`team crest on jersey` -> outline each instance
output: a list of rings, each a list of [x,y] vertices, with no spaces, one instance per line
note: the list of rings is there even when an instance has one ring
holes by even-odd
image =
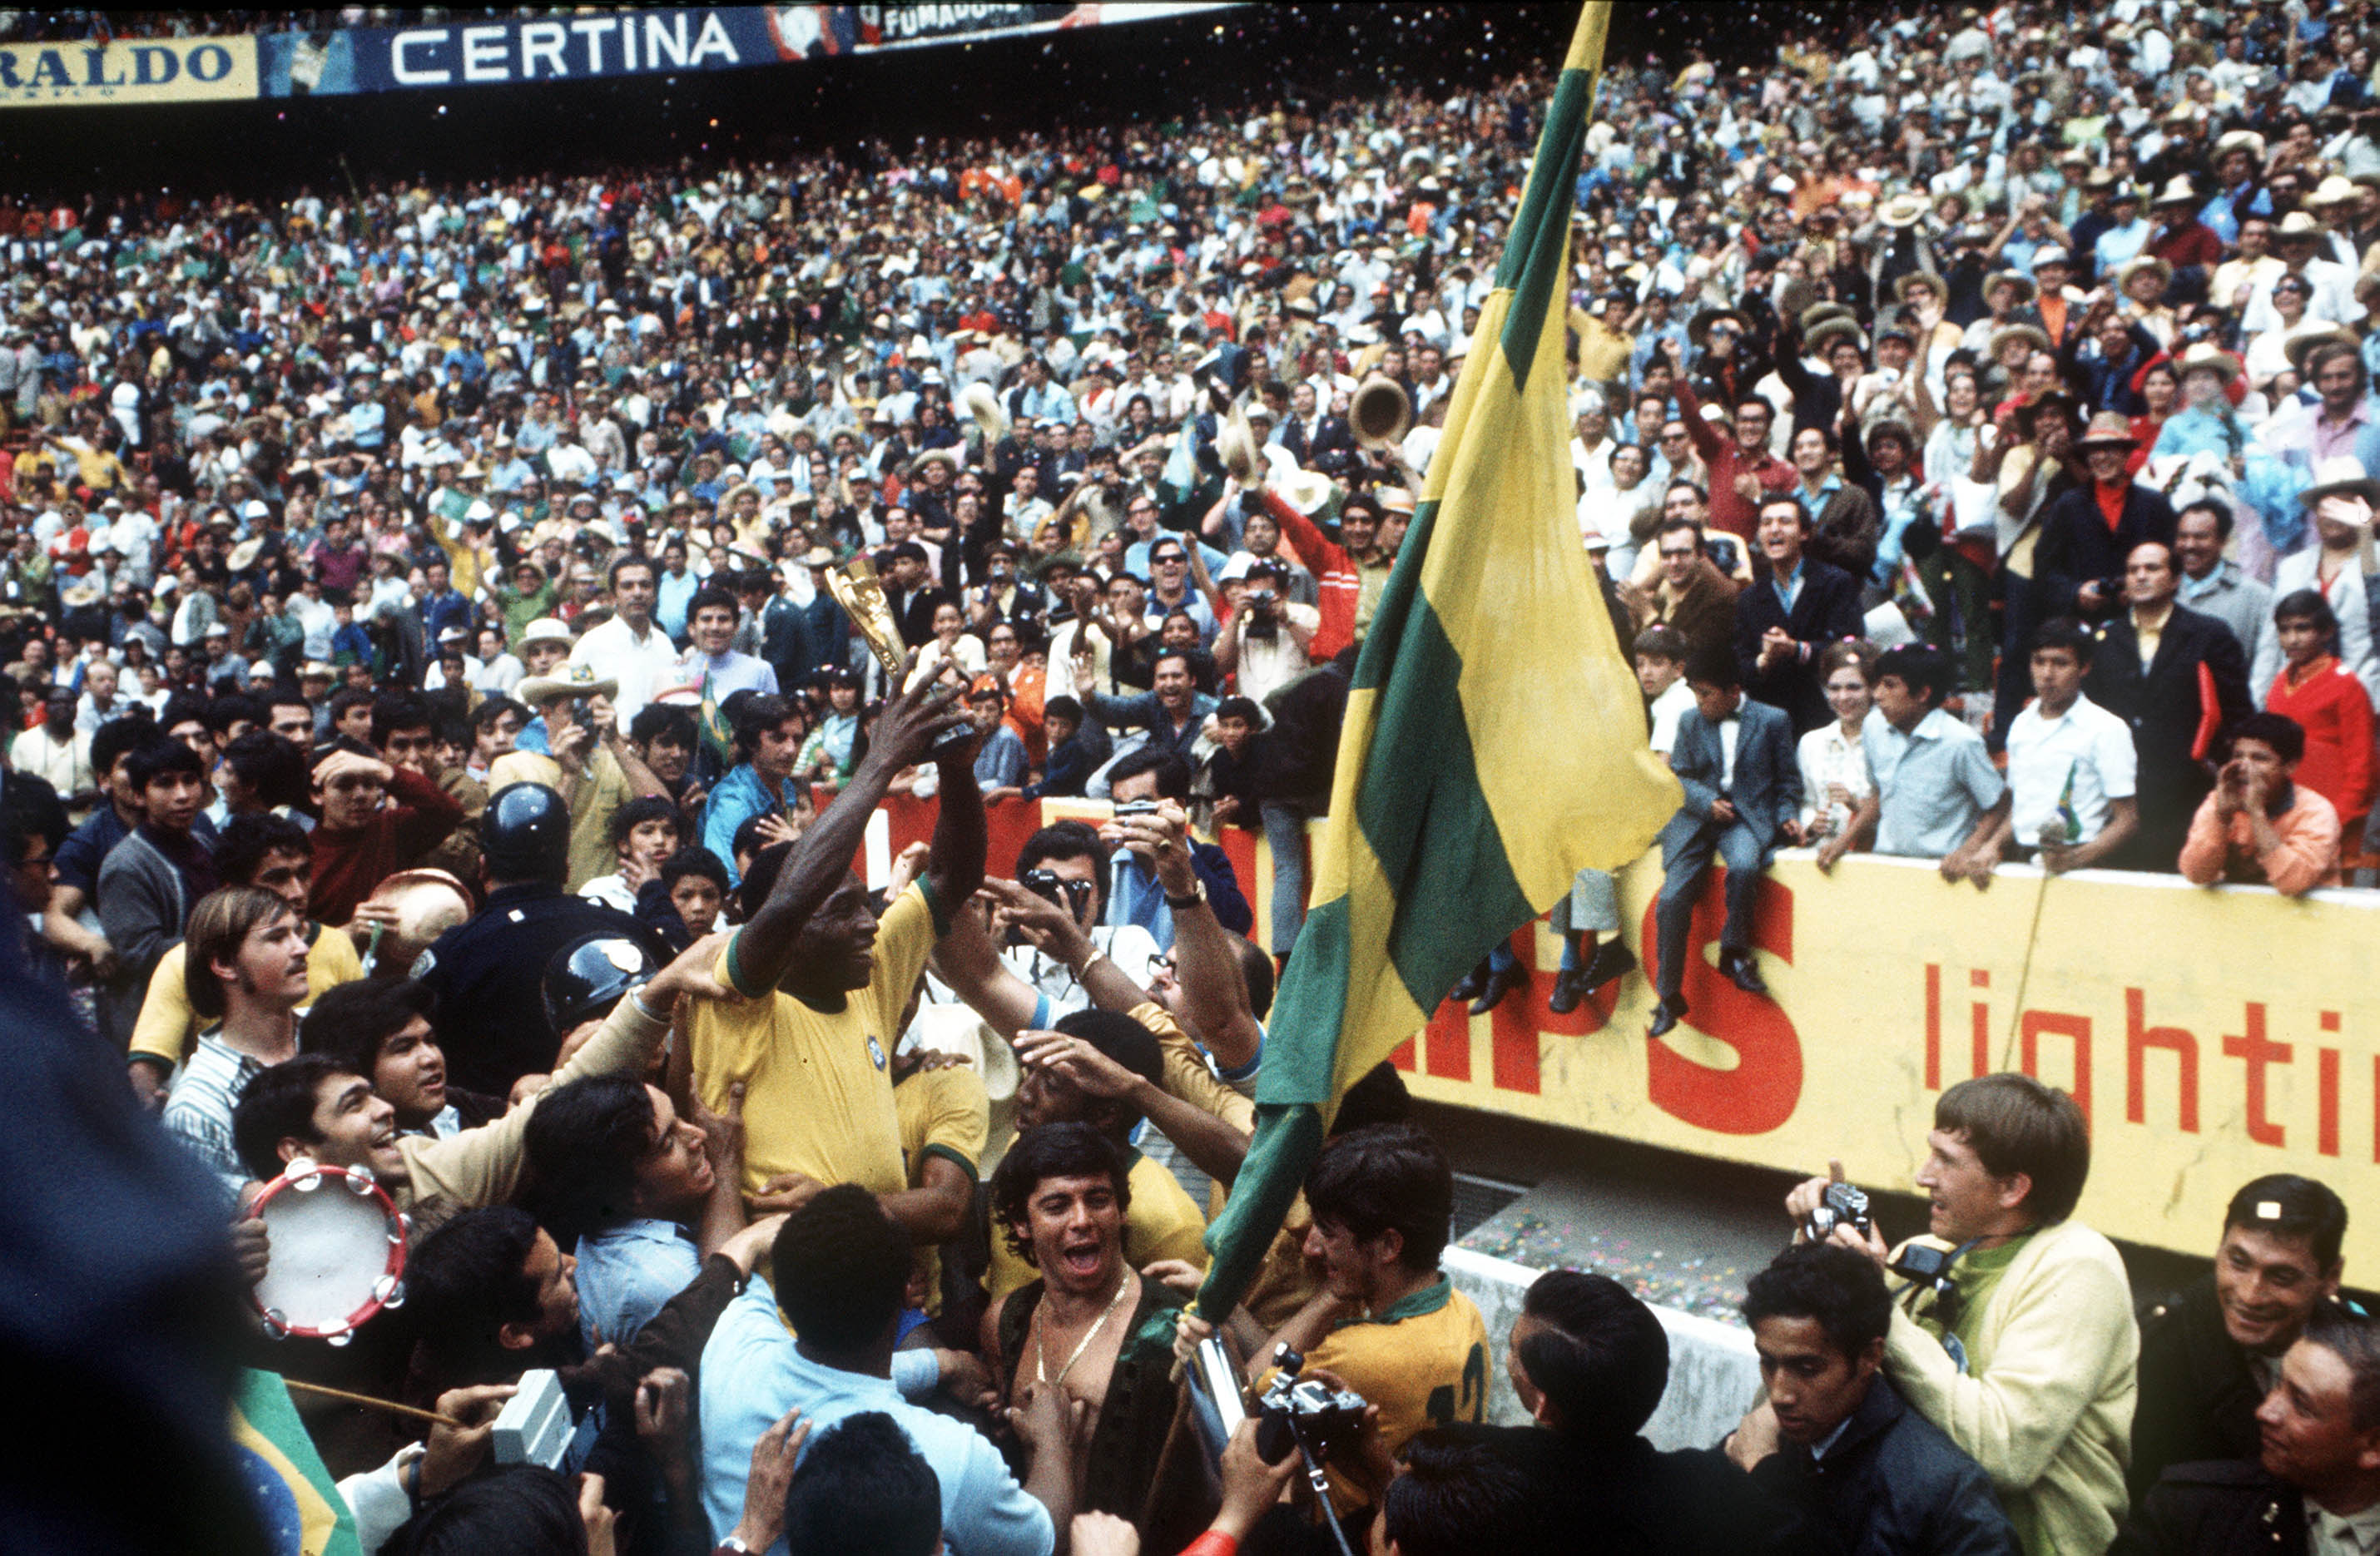
[[[885,1069],[887,1062],[886,1055],[877,1038],[871,1033],[867,1039],[867,1047],[868,1054],[874,1066],[880,1071]]]

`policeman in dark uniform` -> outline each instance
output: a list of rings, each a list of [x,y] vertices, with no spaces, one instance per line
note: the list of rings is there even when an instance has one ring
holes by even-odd
[[[633,941],[662,964],[670,955],[650,930],[618,910],[564,892],[572,820],[563,796],[540,784],[509,784],[491,797],[480,825],[488,897],[477,917],[442,935],[417,961],[411,972],[437,993],[440,1039],[454,1086],[504,1097],[520,1076],[552,1070],[562,1036],[551,1026],[540,978],[556,951],[593,934]]]

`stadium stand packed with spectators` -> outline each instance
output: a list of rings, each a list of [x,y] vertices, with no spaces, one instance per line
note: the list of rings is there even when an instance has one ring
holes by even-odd
[[[2075,1101],[2021,1075],[1983,1076],[1937,1098],[1922,1238],[1812,1225],[1827,1180],[1793,1191],[1794,1242],[1743,1294],[1767,1394],[1724,1443],[1659,1453],[1641,1435],[1670,1374],[1662,1325],[1614,1282],[1572,1270],[1538,1279],[1501,1355],[1442,1270],[1451,1173],[1387,1065],[1354,1088],[1245,1306],[1218,1323],[1184,1312],[1251,1136],[1273,978],[1294,945],[1354,663],[1424,486],[1544,107],[1524,77],[1436,102],[1411,91],[1169,127],[1070,124],[1002,142],[243,201],[129,193],[0,210],[0,658],[19,712],[0,789],[18,942],[212,1192],[249,1284],[274,1267],[257,1192],[293,1161],[369,1171],[407,1219],[407,1292],[342,1343],[249,1336],[249,1366],[444,1418],[299,1391],[297,1411],[361,1551],[2357,1551],[2380,1543],[2380,1330],[2339,1292],[2346,1206],[2318,1182],[2260,1178],[2231,1201],[2210,1279],[2141,1316],[2112,1244],[2071,1218],[2091,1159]],[[1611,878],[1583,874],[1564,906],[1557,1012],[1626,977],[1654,981],[1657,1039],[1683,1015],[1675,962],[1713,861],[1730,867],[1721,972],[1758,992],[1752,882],[1779,848],[1912,856],[1980,885],[2010,860],[2307,890],[2371,879],[2379,648],[2379,81],[2363,4],[2009,4],[1846,12],[1756,68],[1614,67],[1602,79],[1578,183],[1570,331],[1578,529],[1686,803],[1666,830],[1656,965],[1622,946]],[[1211,1335],[1260,1373],[1283,1340],[1366,1402],[1316,1490],[1245,1427],[1212,1458],[1177,1423],[1176,1351]],[[526,1374],[562,1380],[566,1445],[548,1465],[491,1463],[492,1422]],[[852,630],[827,579],[865,556],[926,676],[904,689]],[[851,869],[870,814],[897,795],[936,800],[934,829],[875,893]],[[1049,796],[1118,803],[987,859],[987,811]],[[1269,944],[1222,848],[1228,827],[1271,844]],[[1500,954],[1454,991],[1478,1014],[1524,981]],[[18,14],[6,37],[93,36],[102,14]],[[1505,1368],[1530,1426],[1485,1425],[1489,1368]],[[986,1089],[1001,1045],[1023,1066],[1013,1106]]]

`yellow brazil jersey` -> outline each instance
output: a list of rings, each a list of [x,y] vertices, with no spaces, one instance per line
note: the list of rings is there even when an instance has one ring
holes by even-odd
[[[1378,1408],[1382,1445],[1391,1456],[1425,1427],[1482,1422],[1488,1386],[1487,1339],[1483,1319],[1475,1306],[1441,1274],[1433,1283],[1372,1315],[1342,1321],[1306,1355],[1307,1368],[1329,1370]],[[1342,1513],[1361,1504],[1333,1473],[1334,1499]]]
[[[978,1179],[981,1156],[989,1138],[990,1103],[981,1076],[970,1065],[916,1071],[894,1087],[894,1100],[908,1187],[923,1188],[926,1161],[938,1157],[959,1165],[972,1183]],[[941,1313],[941,1263],[937,1247],[921,1244],[916,1250],[917,1264],[925,1277],[927,1298],[924,1310],[936,1317]]]
[[[200,1025],[188,1001],[185,979],[186,944],[177,942],[164,954],[152,977],[128,1045],[131,1056],[158,1059],[169,1066],[178,1065],[188,1052],[189,1040]],[[310,1008],[328,989],[363,977],[358,954],[346,932],[325,932],[323,927],[310,921],[307,926],[308,956],[308,990],[304,1003]]]
[[[1159,1260],[1181,1258],[1204,1270],[1209,1261],[1203,1242],[1206,1222],[1194,1202],[1168,1170],[1131,1149],[1127,1180],[1131,1198],[1125,1213],[1123,1258],[1135,1270]],[[1029,1283],[1038,1272],[1011,1246],[1004,1228],[995,1225],[990,1239],[991,1254],[987,1282],[994,1309],[1012,1293]]]
[[[941,918],[923,881],[912,883],[880,918],[869,984],[847,993],[840,1010],[820,1011],[777,989],[753,991],[738,975],[737,935],[722,957],[716,975],[747,997],[694,1002],[686,1028],[695,1086],[707,1107],[723,1112],[733,1083],[745,1084],[745,1188],[749,1195],[779,1173],[799,1173],[826,1185],[853,1182],[878,1195],[898,1193],[909,1185],[889,1066],[899,1015],[938,935]]]

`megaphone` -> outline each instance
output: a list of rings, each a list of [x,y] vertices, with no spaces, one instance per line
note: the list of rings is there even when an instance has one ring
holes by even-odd
[[[1411,426],[1412,411],[1409,396],[1399,383],[1382,375],[1373,374],[1359,384],[1350,399],[1349,423],[1359,445],[1369,451],[1401,440]]]

